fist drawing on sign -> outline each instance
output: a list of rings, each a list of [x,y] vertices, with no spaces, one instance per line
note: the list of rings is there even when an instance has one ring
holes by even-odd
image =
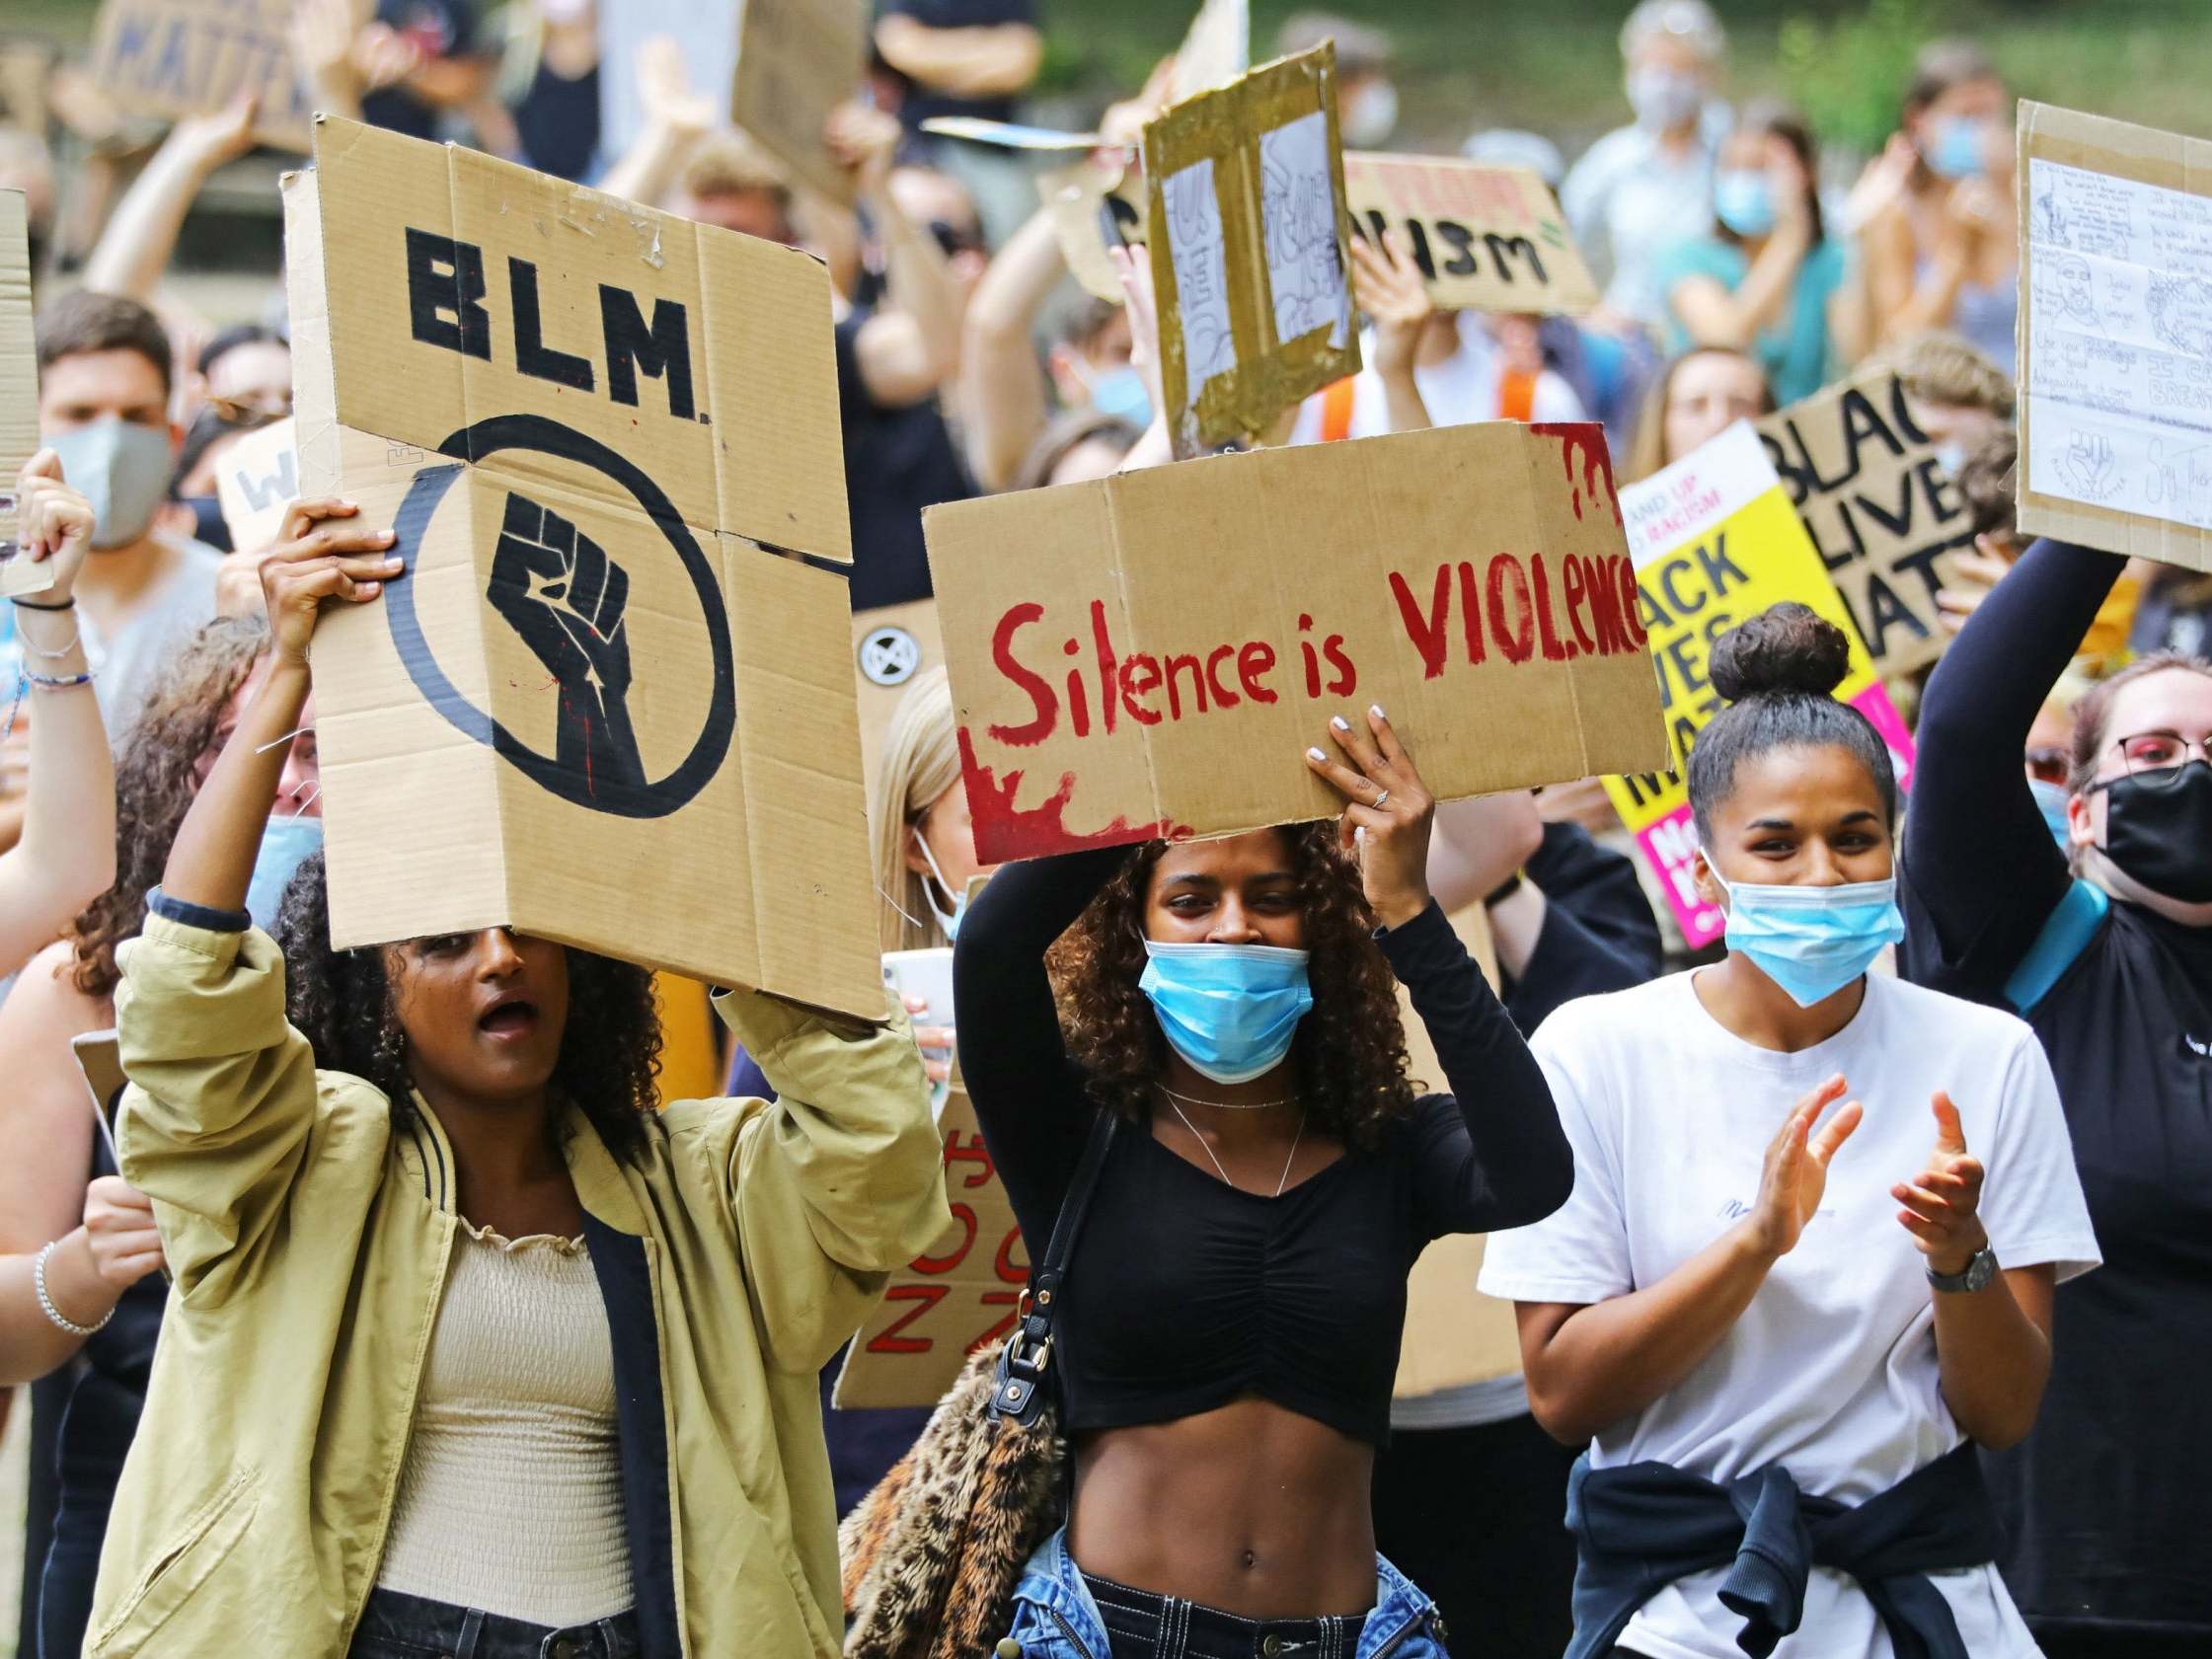
[[[601,547],[559,514],[510,491],[488,586],[488,600],[550,671],[560,699],[556,764],[582,777],[586,799],[603,785],[638,790],[646,785],[644,765],[626,704],[632,676],[625,621],[628,577]]]
[[[2067,452],[2057,463],[2058,474],[2079,498],[2101,501],[2117,493],[2125,481],[2116,472],[2110,439],[2102,433],[2091,433],[2077,429],[2070,432]]]

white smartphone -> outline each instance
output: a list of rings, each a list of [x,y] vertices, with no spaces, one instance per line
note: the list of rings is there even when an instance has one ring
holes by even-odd
[[[119,1171],[120,1164],[114,1124],[127,1079],[120,1064],[117,1032],[113,1028],[82,1033],[72,1038],[70,1043],[86,1080],[95,1119],[114,1166]]]
[[[881,960],[885,987],[901,998],[920,998],[922,1009],[909,1013],[912,1025],[954,1025],[952,969],[953,952],[950,946],[886,952]],[[933,1111],[941,1112],[949,1093],[949,1083],[934,1084],[932,1093]]]

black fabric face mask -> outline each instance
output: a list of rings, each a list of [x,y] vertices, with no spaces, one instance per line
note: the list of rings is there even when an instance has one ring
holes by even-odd
[[[220,508],[219,498],[215,495],[179,497],[194,516],[194,535],[196,539],[225,553],[234,552],[230,530]]]
[[[2102,786],[2108,797],[2104,854],[2126,874],[2154,891],[2187,903],[2212,903],[2212,763],[2193,761],[2181,765],[2117,778]]]

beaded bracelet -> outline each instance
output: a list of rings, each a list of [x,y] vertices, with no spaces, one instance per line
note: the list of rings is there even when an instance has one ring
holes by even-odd
[[[94,681],[95,675],[89,671],[67,676],[47,676],[25,670],[23,677],[32,687],[42,690],[68,689],[88,685]]]
[[[113,1318],[115,1310],[112,1307],[97,1322],[88,1326],[71,1320],[59,1312],[50,1297],[46,1283],[46,1261],[61,1241],[51,1241],[41,1247],[35,1256],[34,1280],[37,1297],[43,1314],[56,1327],[75,1337],[88,1338],[103,1329]]]
[[[58,612],[69,610],[76,606],[73,596],[58,603],[39,603],[25,597],[15,597],[12,602],[19,607],[36,611]]]

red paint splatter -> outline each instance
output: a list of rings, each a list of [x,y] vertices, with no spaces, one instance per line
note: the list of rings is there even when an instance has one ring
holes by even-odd
[[[1063,773],[1053,794],[1035,808],[1017,808],[1014,799],[1026,774],[1019,770],[1009,772],[1002,785],[995,772],[978,761],[969,730],[963,724],[957,736],[978,857],[987,865],[1163,838],[1174,840],[1186,839],[1194,832],[1167,818],[1134,826],[1121,816],[1098,831],[1080,834],[1067,828],[1064,819],[1076,786],[1075,774]]]
[[[1602,498],[1608,502],[1616,526],[1623,523],[1611,462],[1602,426],[1594,422],[1543,422],[1530,424],[1531,432],[1559,438],[1563,444],[1563,454],[1574,513],[1578,521],[1582,516],[1582,500],[1585,493],[1593,502]],[[1581,478],[1576,477],[1576,459],[1581,461]]]

